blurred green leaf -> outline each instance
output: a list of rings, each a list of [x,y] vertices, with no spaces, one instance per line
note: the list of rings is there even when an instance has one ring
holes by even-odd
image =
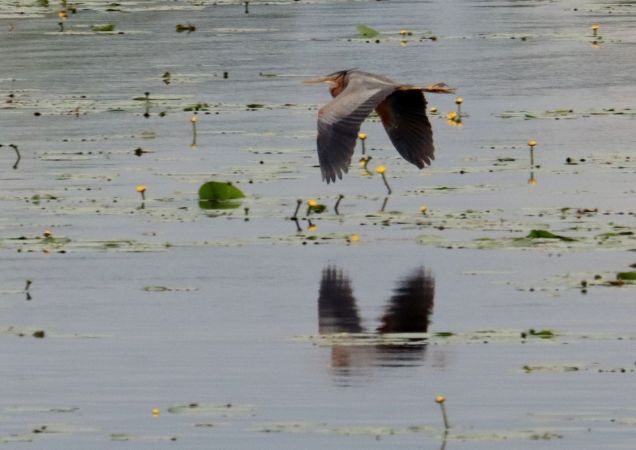
[[[228,182],[221,182],[211,181],[203,184],[199,189],[199,206],[203,209],[229,209],[238,207],[240,203],[232,201],[246,197],[245,196],[242,191]]]
[[[372,38],[377,37],[380,33],[376,30],[366,25],[362,24],[361,24],[357,26],[357,30],[360,36],[364,38]]]
[[[631,271],[633,272],[621,272],[617,274],[617,279],[625,281],[636,281],[636,272]]]
[[[537,229],[531,230],[527,237],[531,239],[555,239],[570,242],[575,241],[576,239],[564,236],[554,234],[546,230]]]

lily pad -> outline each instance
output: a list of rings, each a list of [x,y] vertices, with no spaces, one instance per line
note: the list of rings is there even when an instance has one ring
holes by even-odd
[[[203,184],[199,189],[199,206],[203,209],[231,209],[239,207],[239,203],[234,201],[245,197],[243,192],[228,182],[220,182],[212,181]]]
[[[357,30],[360,36],[364,38],[372,38],[377,37],[380,33],[376,30],[366,25],[362,24],[361,24],[357,26]]]
[[[546,230],[539,229],[535,229],[530,231],[526,238],[533,239],[555,239],[564,241],[571,242],[575,241],[576,239],[564,236],[554,234]]]
[[[99,33],[102,32],[111,32],[115,31],[115,24],[110,23],[108,24],[100,25],[96,25],[92,26],[92,31]]]
[[[200,416],[214,416],[225,417],[233,415],[242,415],[254,413],[254,407],[251,405],[226,403],[218,404],[210,404],[190,403],[188,404],[180,404],[169,407],[167,412],[177,415]]]
[[[616,278],[619,280],[628,281],[636,281],[636,272],[632,271],[630,272],[620,272],[618,273]]]

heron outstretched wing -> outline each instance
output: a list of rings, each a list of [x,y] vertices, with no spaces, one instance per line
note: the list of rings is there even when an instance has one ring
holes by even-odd
[[[386,131],[395,147],[403,158],[421,169],[426,165],[430,165],[434,157],[434,149],[431,125],[426,115],[426,101],[421,88],[400,87],[388,96],[377,109]]]
[[[334,181],[348,171],[361,124],[370,113],[386,98],[395,91],[397,86],[381,82],[372,82],[356,77],[351,77],[345,89],[329,103],[319,110],[318,119],[318,135],[317,142],[319,161],[323,179],[328,182]]]

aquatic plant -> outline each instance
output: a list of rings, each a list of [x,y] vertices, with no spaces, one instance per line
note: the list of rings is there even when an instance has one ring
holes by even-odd
[[[365,142],[367,138],[367,134],[362,132],[360,132],[359,134],[358,132],[358,137],[360,140],[361,141],[362,155],[365,155],[366,151],[365,146]]]
[[[186,32],[190,33],[196,31],[196,26],[193,25],[189,23],[185,24],[177,24],[175,28],[176,28],[176,32],[180,33],[188,31]]]
[[[108,32],[112,32],[114,31],[116,27],[114,23],[108,23],[110,24],[99,25],[95,25],[91,27],[92,31],[97,33]]]
[[[338,198],[334,206],[334,213],[335,211],[336,215],[339,215],[339,208],[338,210],[341,201],[344,197],[344,195],[340,194],[339,194]]]
[[[306,214],[308,217],[312,212],[318,214],[319,214],[325,211],[326,209],[326,205],[318,203],[315,199],[309,199],[307,203],[308,206]]]
[[[198,118],[195,116],[194,115],[191,119],[192,127],[193,139],[191,145],[192,148],[196,148],[197,144],[197,136],[196,125],[198,121]]]
[[[242,191],[234,186],[229,182],[223,182],[212,181],[204,183],[198,190],[199,201],[199,206],[203,209],[231,209],[236,208],[240,205],[236,200],[246,197],[245,196]]]
[[[528,141],[528,145],[530,149],[530,161],[531,167],[535,168],[534,167],[534,148],[537,144],[537,141],[533,139]]]
[[[463,98],[459,97],[458,96],[455,100],[455,104],[457,105],[456,121],[461,121],[461,105],[463,102],[464,101]]]
[[[297,215],[301,205],[302,205],[303,200],[301,199],[297,199],[296,207],[294,212],[291,218],[293,220],[297,220]]]
[[[145,202],[145,193],[147,189],[146,186],[142,185],[138,185],[136,188],[136,191],[140,193],[143,202],[144,200]]]
[[[58,31],[63,32],[64,30],[64,23],[67,17],[67,11],[65,10],[60,10],[57,15],[58,15],[59,20],[58,25],[60,28],[60,30]]]
[[[386,169],[385,166],[381,165],[376,168],[376,172],[382,176],[382,179],[387,189],[388,195],[391,195],[392,191],[392,190],[388,183],[385,173]]]
[[[19,151],[18,146],[14,144],[9,144],[9,148],[10,146],[15,151],[17,158],[13,166],[13,169],[16,170],[21,159],[21,155]],[[0,143],[0,147],[2,146]]]
[[[526,238],[531,239],[553,239],[565,241],[570,242],[576,241],[576,239],[565,236],[554,234],[549,231],[540,229],[532,229],[526,237]]]
[[[628,281],[636,281],[636,272],[632,271],[628,272],[621,272],[617,273],[617,277],[616,275],[617,280]]]
[[[446,432],[447,432],[450,427],[446,412],[445,405],[445,398],[443,395],[439,395],[435,397],[435,402],[439,404],[441,409],[443,421]]]
[[[367,38],[373,38],[379,36],[380,33],[376,30],[366,25],[362,24],[361,24],[356,27],[360,37]]]
[[[361,168],[364,172],[364,175],[373,175],[369,172],[367,167],[369,162],[371,161],[372,157],[367,155],[360,158],[359,163]]]

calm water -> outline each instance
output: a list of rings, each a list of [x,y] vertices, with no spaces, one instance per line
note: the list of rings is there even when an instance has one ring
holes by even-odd
[[[0,1],[0,145],[0,274],[0,378],[0,443],[28,448],[266,448],[561,449],[634,448],[636,409],[630,395],[635,386],[634,285],[612,287],[607,282],[634,264],[635,82],[635,2],[521,1],[326,1],[250,3],[250,15],[240,3],[188,2],[79,2],[59,33],[56,1],[47,9]],[[324,86],[304,86],[302,79],[350,67],[379,72],[409,84],[447,82],[464,98],[462,128],[446,122],[456,97],[427,95],[440,114],[431,116],[437,150],[434,166],[421,172],[398,157],[378,121],[365,121],[371,165],[385,164],[394,193],[380,213],[386,192],[378,176],[363,176],[355,166],[341,183],[322,185],[314,149],[316,109],[330,98]],[[231,181],[247,194],[240,208],[216,211],[198,209],[197,189],[208,180]],[[298,199],[326,203],[328,212],[310,217],[317,229],[309,230],[303,205],[299,227],[289,220]],[[572,243],[518,241],[535,228],[578,239]],[[445,394],[451,429],[446,440],[435,395]],[[198,115],[196,150],[187,105],[208,103]],[[378,44],[357,37],[358,23],[381,31]],[[527,139],[538,140],[532,174],[528,159]],[[94,33],[92,26],[115,23],[115,34]],[[194,33],[175,33],[176,24],[195,24]],[[549,339],[527,335],[529,329],[557,333]],[[339,194],[345,195],[336,216],[332,207]],[[143,204],[135,186],[148,186]],[[18,145],[21,159],[13,171],[16,155],[10,144]],[[150,92],[149,118],[145,112],[144,92]],[[591,36],[593,23],[600,23],[600,38]],[[402,44],[399,29],[413,31]]]

